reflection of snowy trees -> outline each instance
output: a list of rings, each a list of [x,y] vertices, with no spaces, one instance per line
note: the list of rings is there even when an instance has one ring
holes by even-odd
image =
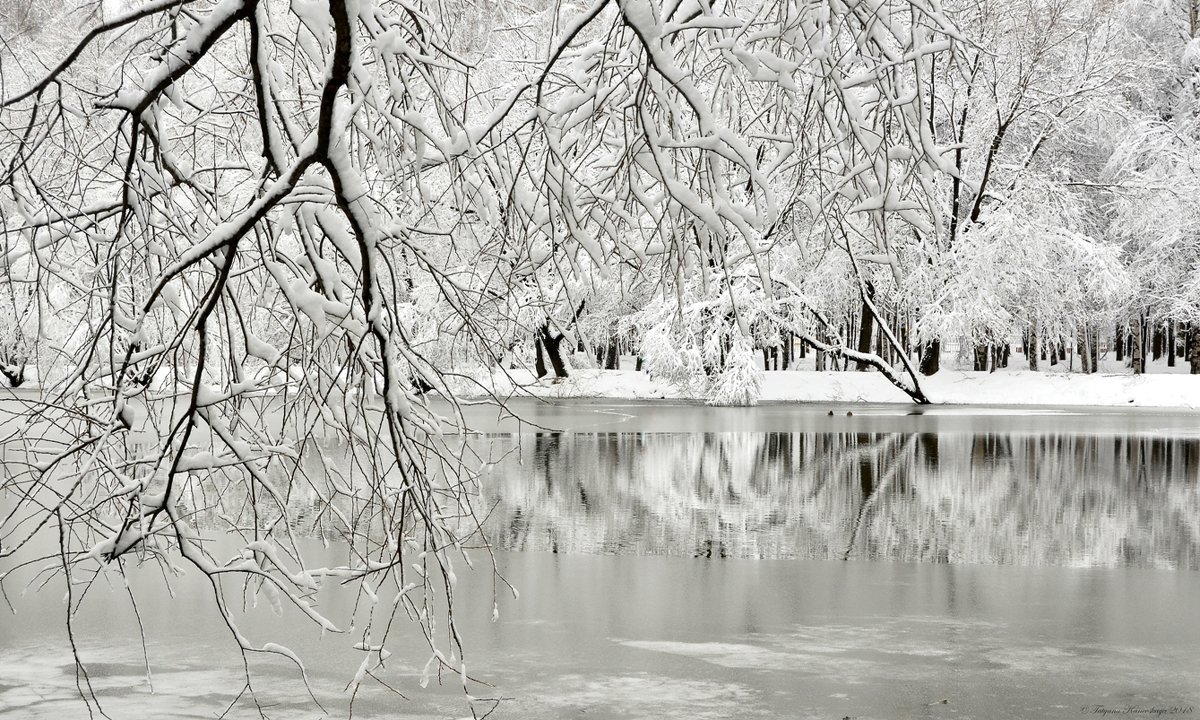
[[[490,504],[495,501],[491,537],[502,547],[511,549],[747,557],[882,558],[907,561],[1009,563],[1027,565],[1131,565],[1200,568],[1200,494],[1196,482],[1200,459],[1200,441],[1134,436],[1055,435],[1038,437],[953,434],[755,433],[631,434],[543,434],[494,440],[502,446],[518,440],[518,451],[483,484]]]

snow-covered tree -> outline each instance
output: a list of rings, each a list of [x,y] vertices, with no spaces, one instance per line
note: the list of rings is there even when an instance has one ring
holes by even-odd
[[[304,666],[292,650],[239,628],[232,608],[242,594],[261,595],[329,632],[353,631],[365,657],[353,687],[386,658],[392,616],[411,618],[430,653],[429,671],[452,670],[469,683],[453,612],[456,573],[479,541],[472,466],[450,432],[463,425],[455,405],[440,411],[428,394],[453,397],[460,365],[499,366],[532,336],[554,364],[590,330],[580,315],[608,282],[622,302],[592,303],[605,328],[629,297],[660,297],[681,316],[697,312],[714,330],[673,349],[714,374],[713,400],[747,404],[757,396],[748,310],[774,325],[809,332],[813,345],[875,365],[918,400],[924,400],[906,356],[898,373],[873,352],[853,352],[796,279],[776,274],[773,255],[804,237],[845,255],[852,289],[871,307],[864,262],[892,268],[897,242],[934,223],[933,176],[949,167],[947,151],[933,142],[922,101],[934,55],[948,53],[956,33],[934,2],[895,0],[820,5],[604,0],[553,9],[371,0],[152,0],[88,5],[90,12],[62,11],[55,42],[0,47],[0,176],[6,268],[23,255],[35,280],[34,324],[54,312],[71,320],[55,351],[61,371],[21,415],[21,432],[58,437],[9,460],[3,483],[19,498],[0,530],[0,556],[22,560],[47,536],[59,537],[57,572],[75,589],[131,562],[185,565],[209,578],[214,600],[244,655],[272,654]],[[316,568],[292,535],[295,493],[310,495],[348,548],[343,565]],[[330,583],[351,584],[366,598],[349,625],[323,614],[315,595]],[[202,541],[214,523],[227,529],[232,546]],[[639,327],[650,357],[657,325]],[[550,26],[543,37],[511,29]]]

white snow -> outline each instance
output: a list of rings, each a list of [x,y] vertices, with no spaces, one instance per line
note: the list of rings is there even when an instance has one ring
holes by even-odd
[[[1049,406],[1095,406],[1200,409],[1200,375],[1170,374],[1139,375],[1050,373],[1023,371],[1010,371],[994,373],[954,370],[943,370],[933,376],[920,379],[922,388],[934,404]],[[511,379],[499,373],[492,380],[501,397],[514,392],[549,398],[661,399],[696,399],[674,385],[639,371],[577,369],[559,383],[548,377],[536,382],[528,371],[510,371]],[[877,372],[800,371],[764,371],[759,402],[850,402],[911,404],[910,399]],[[515,389],[513,379],[522,387]]]

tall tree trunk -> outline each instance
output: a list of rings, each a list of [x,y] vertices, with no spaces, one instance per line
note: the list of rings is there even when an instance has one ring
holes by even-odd
[[[975,344],[973,347],[973,371],[987,371],[989,362],[990,352],[990,346],[985,344]]]
[[[1163,356],[1163,337],[1162,326],[1156,323],[1151,330],[1152,361],[1158,361]]]
[[[1175,367],[1177,350],[1176,343],[1176,324],[1173,319],[1168,321],[1167,332],[1167,367]]]
[[[1188,337],[1189,341],[1188,348],[1188,358],[1190,366],[1190,374],[1196,375],[1200,375],[1200,331],[1193,322],[1189,327]]]
[[[862,306],[857,349],[860,353],[867,354],[871,353],[872,336],[874,320],[874,315],[866,298],[864,298]],[[868,280],[865,284],[867,298],[874,299],[874,287]],[[871,367],[867,362],[857,362],[856,371],[866,371]]]
[[[1115,354],[1115,359],[1120,362],[1124,362],[1124,356],[1125,334],[1119,324],[1115,329],[1114,336]]]
[[[1038,371],[1038,365],[1039,342],[1038,333],[1038,325],[1036,321],[1031,324],[1031,326],[1028,337],[1028,344],[1027,357],[1030,371]]]
[[[940,369],[940,357],[941,351],[940,340],[936,339],[925,344],[922,350],[919,371],[922,375],[930,376],[936,374]]]
[[[1139,375],[1144,373],[1144,343],[1143,339],[1144,331],[1144,322],[1143,317],[1139,314],[1134,330],[1134,338],[1131,351],[1132,357],[1132,367],[1134,375]]]
[[[1080,358],[1080,369],[1083,374],[1090,374],[1090,353],[1088,347],[1088,333],[1085,328],[1077,339],[1076,355]]]
[[[880,328],[879,332],[875,333],[873,341],[875,345],[875,354],[881,358],[886,363],[890,365],[891,363],[887,356],[885,347],[883,327],[887,321],[886,317],[879,317],[878,322]]]
[[[1090,360],[1091,373],[1098,373],[1099,369],[1098,365],[1099,353],[1099,332],[1098,328],[1093,328],[1088,331]]]
[[[608,345],[604,364],[604,370],[615,370],[619,369],[619,352],[617,343],[614,341]]]

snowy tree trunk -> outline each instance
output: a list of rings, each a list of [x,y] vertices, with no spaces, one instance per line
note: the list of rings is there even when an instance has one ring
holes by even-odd
[[[924,345],[920,363],[920,373],[924,375],[929,376],[936,374],[940,369],[940,357],[941,351],[940,340],[934,340]]]
[[[1090,367],[1092,373],[1098,373],[1099,341],[1099,329],[1093,328],[1088,331],[1088,341],[1090,357]]]
[[[20,386],[24,383],[27,364],[25,362],[11,363],[4,361],[0,366],[0,374],[3,374],[8,382],[9,386],[14,388]]]
[[[1126,335],[1121,326],[1119,324],[1114,331],[1115,359],[1120,362],[1124,362],[1124,352],[1126,339]]]
[[[1038,356],[1039,350],[1038,325],[1036,321],[1032,323],[1028,336],[1027,357],[1030,371],[1038,371]]]
[[[535,365],[536,377],[539,379],[547,374],[547,370],[544,357],[542,344],[540,338],[534,338],[535,352]]]
[[[619,353],[617,344],[615,341],[608,344],[604,364],[603,366],[605,370],[614,370],[619,369]]]
[[[884,334],[881,327],[887,322],[887,317],[881,317],[877,319],[880,326],[880,332],[875,334],[875,354],[882,358],[887,364],[892,364],[891,358],[889,357],[887,345],[884,340]]]
[[[1176,363],[1176,344],[1177,340],[1176,335],[1175,321],[1173,319],[1168,322],[1167,331],[1167,367],[1175,367]]]
[[[857,349],[859,353],[866,354],[871,353],[871,348],[874,317],[868,299],[874,297],[874,288],[871,282],[866,282],[867,298],[864,298],[861,311]],[[856,365],[856,371],[865,371],[871,368],[869,364],[859,361]]]
[[[1139,375],[1144,373],[1144,322],[1143,317],[1139,314],[1134,330],[1134,338],[1131,351],[1132,359],[1132,367],[1134,375]]]
[[[1088,333],[1086,329],[1077,337],[1076,354],[1080,359],[1080,369],[1082,373],[1086,374],[1090,373],[1090,353],[1088,349]]]
[[[973,346],[973,371],[986,371],[988,368],[989,354],[989,346],[984,344],[977,344]]]
[[[1196,375],[1200,374],[1200,332],[1198,332],[1194,323],[1189,327],[1188,338],[1188,358],[1190,366],[1190,374]]]
[[[541,328],[541,342],[544,347],[551,366],[553,369],[557,378],[565,378],[569,375],[561,355],[561,344],[565,336],[561,334],[556,335],[551,334],[548,323]],[[544,365],[539,369],[544,371]]]

